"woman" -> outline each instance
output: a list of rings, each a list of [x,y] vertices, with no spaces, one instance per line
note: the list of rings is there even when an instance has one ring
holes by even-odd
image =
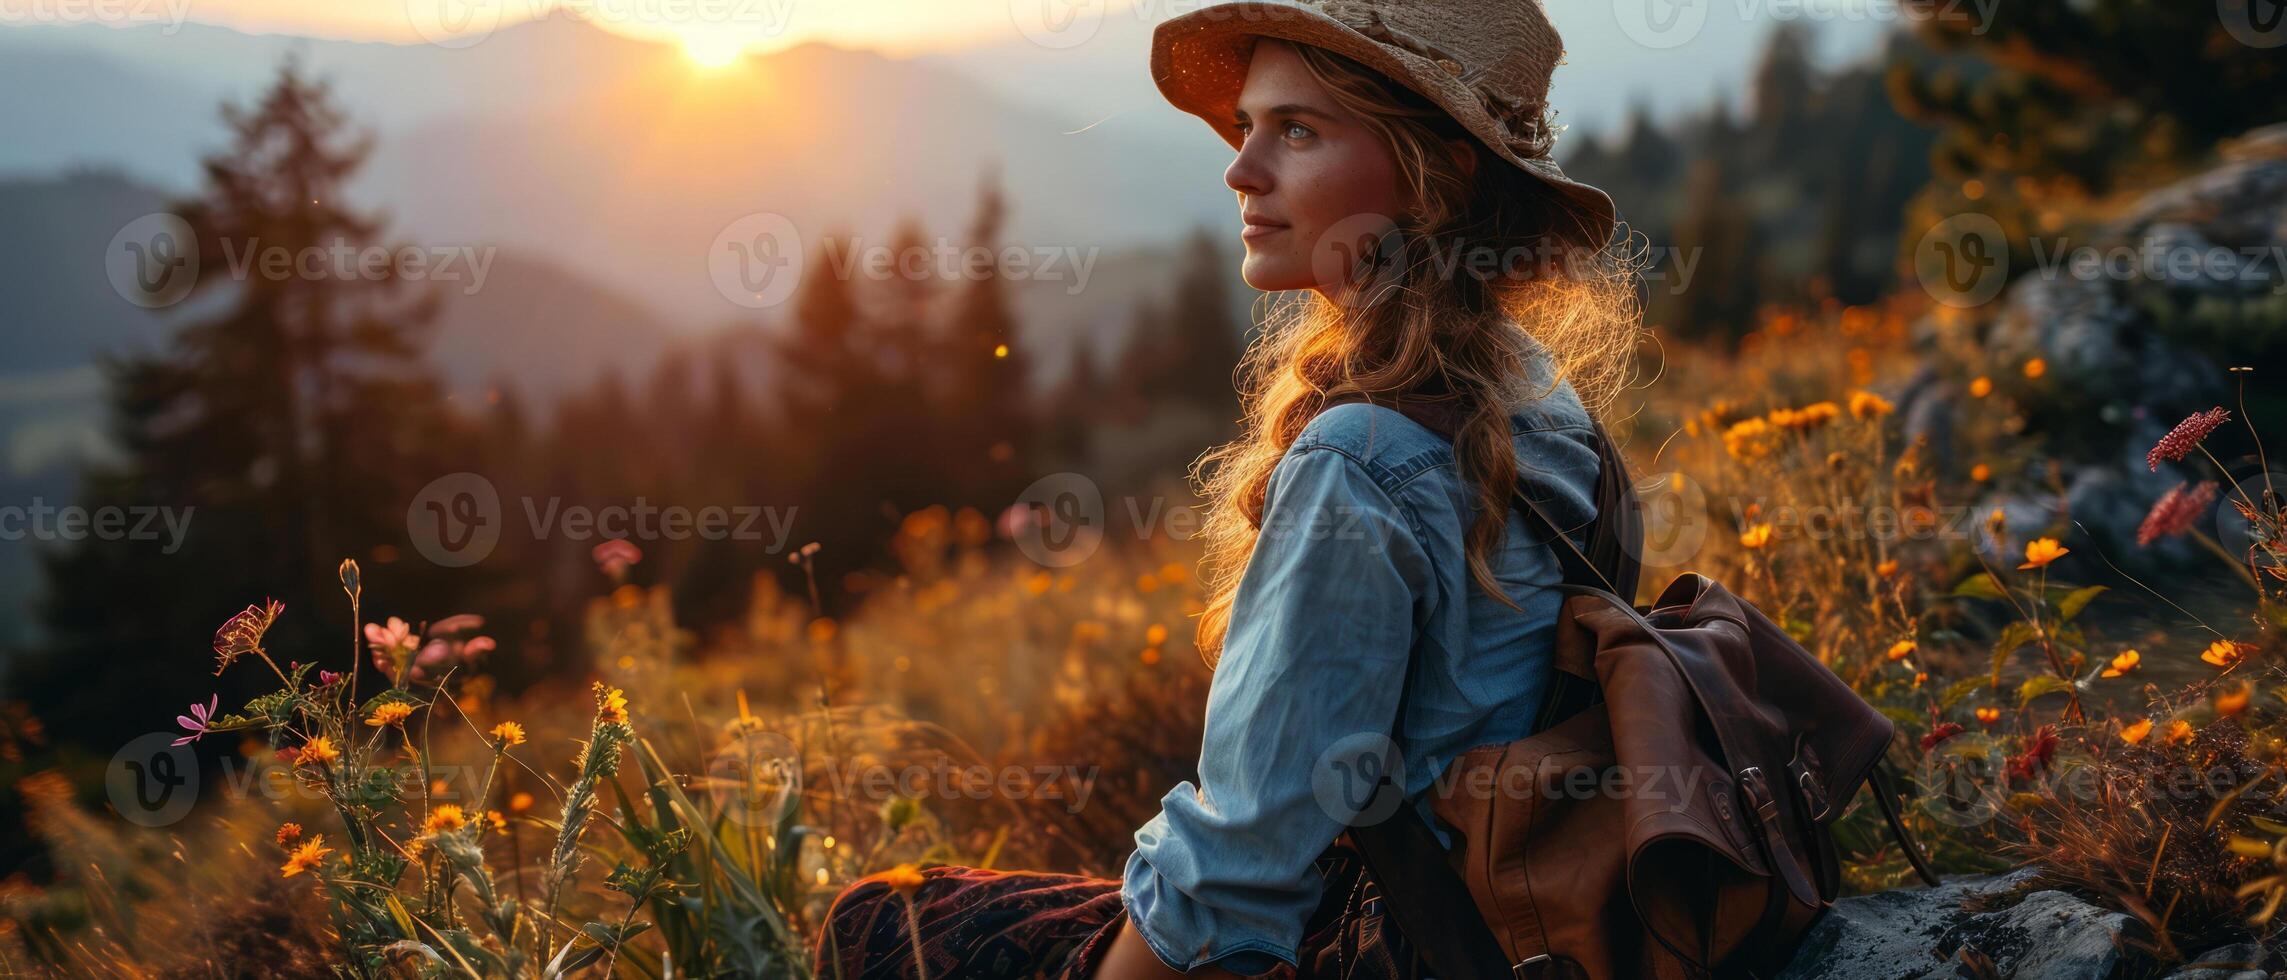
[[[1520,475],[1559,524],[1582,529],[1594,520],[1599,435],[1581,395],[1609,396],[1622,378],[1637,336],[1633,271],[1614,257],[1612,204],[1602,192],[1564,178],[1552,163],[1544,92],[1562,45],[1535,1],[1327,2],[1211,5],[1162,24],[1155,35],[1153,74],[1172,103],[1207,120],[1238,152],[1224,179],[1238,194],[1248,285],[1289,294],[1246,359],[1244,435],[1203,457],[1195,473],[1209,498],[1206,606],[1197,643],[1213,667],[1198,785],[1179,783],[1140,830],[1122,879],[932,867],[916,878],[868,877],[838,897],[819,947],[821,977],[1043,976],[1121,980],[1187,975],[1409,976],[1419,968],[1340,835],[1365,805],[1351,780],[1389,765],[1415,806],[1445,764],[1469,747],[1527,736],[1549,676],[1560,568],[1509,505]]]

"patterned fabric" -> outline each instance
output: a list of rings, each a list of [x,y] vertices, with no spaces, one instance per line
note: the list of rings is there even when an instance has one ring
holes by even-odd
[[[1101,963],[1126,918],[1118,879],[1019,871],[994,871],[941,865],[925,869],[907,904],[878,874],[851,884],[834,901],[819,939],[815,975],[822,980],[998,980],[1027,977],[1049,980],[1087,980]],[[1263,976],[1284,980],[1420,980],[1411,949],[1386,914],[1375,884],[1364,873],[1356,853],[1338,841],[1315,862],[1325,881],[1324,897],[1308,923],[1298,969],[1282,964]],[[926,971],[916,971],[914,960],[917,945]]]

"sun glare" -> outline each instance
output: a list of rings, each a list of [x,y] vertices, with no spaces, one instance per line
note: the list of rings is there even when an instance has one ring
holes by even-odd
[[[684,36],[682,46],[687,57],[698,66],[711,69],[726,67],[739,59],[745,52],[745,42],[735,37],[728,37],[717,34],[692,33]]]

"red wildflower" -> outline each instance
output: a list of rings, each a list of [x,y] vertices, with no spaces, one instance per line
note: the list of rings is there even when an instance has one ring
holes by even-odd
[[[2059,741],[2054,725],[2043,725],[2025,742],[2025,751],[2009,759],[2007,765],[2008,777],[2031,780],[2038,771],[2049,767],[2053,760]]]
[[[2137,531],[2137,542],[2140,547],[2148,546],[2155,541],[2179,535],[2187,530],[2201,518],[2218,494],[2218,484],[2213,481],[2203,481],[2198,484],[2180,484],[2166,493],[2151,509]]]
[[[2195,413],[2180,423],[2157,443],[2147,455],[2148,467],[2156,472],[2159,461],[2180,460],[2200,444],[2215,429],[2230,418],[2229,412],[2219,406],[2207,411]]]
[[[1931,731],[1923,736],[1920,741],[1920,746],[1924,751],[1928,751],[1945,740],[1959,734],[1965,729],[1963,725],[1952,722],[1943,722],[1934,726]]]

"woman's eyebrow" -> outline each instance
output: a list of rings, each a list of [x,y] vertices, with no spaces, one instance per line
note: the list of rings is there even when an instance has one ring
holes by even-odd
[[[1265,115],[1280,116],[1290,116],[1307,115],[1329,120],[1336,118],[1331,113],[1308,105],[1292,103],[1287,103],[1271,107],[1265,111]],[[1251,118],[1245,109],[1235,109],[1236,119],[1243,122]]]

